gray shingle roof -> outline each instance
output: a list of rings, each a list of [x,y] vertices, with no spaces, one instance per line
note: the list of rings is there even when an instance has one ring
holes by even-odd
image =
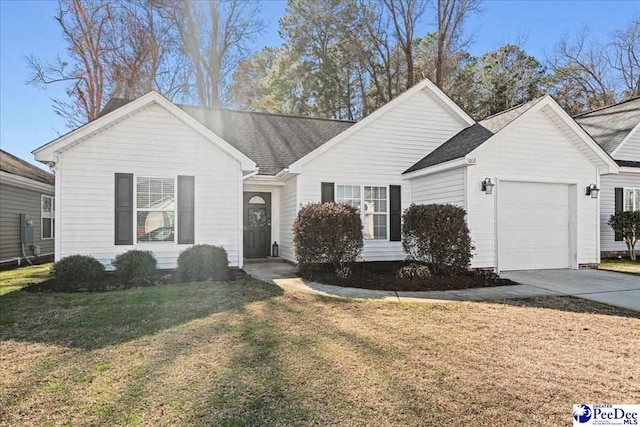
[[[634,127],[640,123],[640,97],[575,116],[574,119],[602,147],[606,152],[610,154],[615,150]]]
[[[39,168],[7,152],[3,150],[0,150],[0,171],[1,171],[33,180],[48,184],[53,185],[55,180],[54,175]]]
[[[464,129],[434,150],[428,155],[416,163],[403,173],[407,173],[419,170],[442,163],[464,157],[492,136],[493,133],[478,123]]]
[[[179,107],[258,164],[260,175],[274,175],[353,125],[356,122],[293,116],[254,112],[247,112],[232,110],[207,108],[184,105],[177,105]],[[120,99],[111,99],[100,114],[104,115],[124,105],[131,101]]]
[[[408,173],[453,160],[464,157],[491,137],[517,118],[526,112],[544,97],[541,97],[491,116],[469,127],[464,129],[441,145],[428,155],[409,168],[403,173]]]
[[[621,160],[617,160],[616,162],[619,166],[623,167],[627,167],[640,168],[640,161],[633,161]]]

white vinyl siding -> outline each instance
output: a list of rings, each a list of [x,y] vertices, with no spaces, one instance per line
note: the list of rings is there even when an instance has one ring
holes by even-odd
[[[470,155],[476,158],[476,164],[467,168],[467,201],[468,221],[472,239],[476,248],[475,255],[472,261],[472,268],[492,268],[496,266],[496,197],[500,197],[501,181],[509,181],[551,183],[572,185],[577,193],[576,200],[575,236],[570,236],[574,243],[574,248],[571,256],[574,264],[590,264],[598,262],[598,200],[585,195],[585,188],[590,184],[599,182],[598,170],[574,144],[573,138],[570,138],[553,123],[545,113],[532,111],[522,116],[478,148]],[[493,196],[481,191],[481,183],[487,177],[496,183]],[[555,213],[551,206],[545,214],[551,218]]]
[[[635,129],[635,131],[624,144],[620,148],[615,154],[614,157],[617,160],[637,161],[640,162],[640,129]]]
[[[292,232],[292,226],[297,213],[298,208],[296,195],[297,187],[297,178],[293,177],[287,181],[285,185],[281,187],[280,208],[280,235],[279,239],[280,249],[280,257],[291,262],[296,262],[293,251]]]
[[[615,241],[615,234],[612,228],[607,224],[610,218],[615,212],[615,188],[640,188],[640,174],[629,174],[622,173],[602,176],[599,195],[600,203],[600,238],[601,250],[604,252],[610,252],[627,251],[626,244],[622,241]]]
[[[464,180],[465,172],[464,168],[459,168],[417,178],[411,181],[411,186],[412,202],[416,204],[451,204],[465,208],[465,198],[464,193],[465,187]]]
[[[76,254],[91,254],[108,267],[115,256],[129,249],[137,248],[154,251],[160,268],[174,268],[179,253],[190,246],[164,242],[148,242],[118,246],[114,245],[114,173],[132,173],[136,176],[173,177],[180,175],[194,176],[195,206],[195,243],[222,246],[227,250],[231,266],[239,266],[241,226],[240,195],[241,169],[238,161],[207,140],[160,106],[153,105],[117,123],[60,155],[57,177],[61,185],[57,188],[58,218],[57,231],[59,248],[55,258]]]
[[[401,173],[468,125],[463,123],[431,95],[424,91],[419,92],[400,103],[373,122],[354,133],[302,167],[302,173],[298,176],[300,192],[298,201],[303,205],[321,200],[321,182],[329,182],[344,185],[401,186],[402,210],[406,209],[411,201],[410,182],[403,179]],[[401,242],[371,239],[365,241],[362,258],[367,261],[399,260],[405,257]]]

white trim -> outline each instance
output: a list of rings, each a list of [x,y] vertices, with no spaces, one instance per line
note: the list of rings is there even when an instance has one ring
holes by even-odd
[[[42,194],[40,199],[41,203],[40,210],[40,232],[41,230],[40,240],[50,240],[55,239],[55,197],[51,195]],[[44,218],[51,219],[51,237],[44,237],[44,229],[43,222]],[[51,199],[51,204],[50,202],[52,213],[51,211],[51,216],[44,217],[43,204],[45,198]]]
[[[238,182],[238,202],[239,206],[238,211],[238,229],[237,233],[238,243],[238,268],[242,268],[244,260],[244,181],[242,173],[240,171],[240,176]]]
[[[363,119],[293,163],[288,168],[291,173],[300,173],[302,166],[368,125],[374,122],[393,108],[424,89],[428,89],[433,95],[453,111],[461,121],[471,126],[476,122],[458,106],[428,79],[425,79],[387,103]]]
[[[30,190],[39,191],[47,191],[53,194],[55,190],[54,186],[49,184],[44,183],[17,175],[2,171],[0,171],[0,183],[19,187]]]
[[[151,91],[125,105],[74,130],[32,151],[36,160],[43,162],[55,162],[54,155],[81,143],[101,130],[126,118],[142,109],[155,104],[163,108],[211,142],[240,162],[243,171],[252,171],[256,169],[256,163],[198,121],[193,117],[178,107],[166,98],[155,91]]]
[[[274,176],[255,175],[253,176],[243,178],[245,181],[245,185],[273,186],[283,186],[287,184]]]
[[[402,175],[402,178],[410,180],[424,176],[438,173],[446,171],[453,169],[464,167],[471,166],[475,164],[475,159],[469,159],[462,157],[442,163],[441,163],[428,167],[418,170],[406,173]]]
[[[617,154],[626,143],[632,138],[635,133],[639,131],[640,127],[640,123],[638,123],[627,135],[619,145],[615,148],[611,154],[612,157],[615,157]]]

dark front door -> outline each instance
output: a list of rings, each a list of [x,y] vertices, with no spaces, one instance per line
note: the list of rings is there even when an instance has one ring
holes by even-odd
[[[248,258],[255,258],[268,257],[270,254],[271,230],[271,194],[259,192],[244,192],[244,256]]]

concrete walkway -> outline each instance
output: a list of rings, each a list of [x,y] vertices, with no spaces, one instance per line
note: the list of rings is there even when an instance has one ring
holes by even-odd
[[[333,297],[402,302],[429,302],[494,300],[516,298],[523,298],[543,296],[562,295],[558,291],[524,284],[520,285],[458,290],[413,292],[370,290],[357,288],[349,288],[322,284],[302,279],[296,275],[295,267],[286,263],[248,263],[243,268],[247,273],[260,280],[267,282],[272,282],[285,289]]]

